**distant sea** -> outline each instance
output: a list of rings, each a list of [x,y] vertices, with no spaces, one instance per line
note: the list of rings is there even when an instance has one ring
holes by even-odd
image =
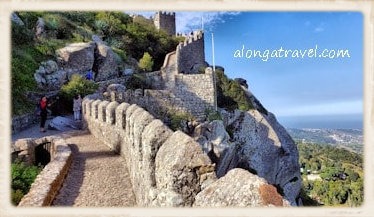
[[[295,128],[300,129],[304,128],[323,129],[363,129],[363,116],[359,114],[355,115],[334,115],[326,116],[328,115],[316,116],[293,116],[289,117],[283,116],[277,117],[277,119],[284,127],[289,128]]]

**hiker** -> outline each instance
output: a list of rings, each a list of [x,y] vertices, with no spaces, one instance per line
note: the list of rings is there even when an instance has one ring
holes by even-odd
[[[85,78],[87,79],[85,80],[93,80],[93,74],[92,70],[89,70],[86,74]]]
[[[80,120],[81,120],[81,110],[82,100],[80,94],[79,94],[75,96],[73,100],[73,104],[74,118],[75,121]]]
[[[51,105],[49,103],[48,105],[48,100],[46,96],[42,96],[40,102],[39,100],[40,114],[40,132],[46,132],[45,127],[45,125],[47,117],[47,112],[48,114],[47,107]]]

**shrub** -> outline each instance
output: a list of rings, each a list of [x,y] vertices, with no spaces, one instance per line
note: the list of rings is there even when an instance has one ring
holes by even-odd
[[[205,111],[208,121],[210,122],[214,120],[223,120],[221,115],[218,111],[210,110],[209,109]]]
[[[55,51],[65,46],[65,42],[63,40],[53,39],[40,39],[35,45],[35,49],[41,53],[41,54],[52,58],[55,57]]]
[[[227,78],[227,77],[222,70],[218,69],[216,69],[216,74],[217,78],[216,82],[217,84],[217,102],[219,107],[225,108],[229,110],[239,109],[245,111],[249,110],[254,108],[252,104],[248,98],[247,97],[245,92],[237,81],[230,79]]]
[[[43,17],[45,21],[45,25],[47,33],[48,34],[57,38],[58,39],[68,39],[72,38],[72,33],[76,26],[62,15],[61,15],[57,13],[50,13],[43,16]]]
[[[170,111],[168,115],[170,122],[170,128],[175,131],[179,130],[183,131],[183,122],[185,122],[193,120],[193,116],[185,112]]]
[[[153,58],[151,56],[148,52],[146,52],[142,55],[144,56],[139,60],[139,68],[143,70],[144,71],[151,71],[153,67],[154,61],[153,63]]]
[[[32,107],[25,95],[25,92],[36,88],[36,83],[33,75],[38,66],[36,59],[40,59],[42,55],[35,49],[27,46],[23,46],[23,49],[14,48],[12,53],[11,66],[11,84],[12,106],[12,114],[15,115],[23,114],[31,111]]]
[[[23,195],[27,194],[30,188],[36,177],[40,172],[43,168],[36,166],[28,166],[21,162],[16,161],[16,162],[11,164],[11,175],[12,181],[11,186],[12,190],[11,193],[12,203],[16,205],[19,203],[23,196]]]
[[[124,50],[116,48],[112,48],[115,53],[120,57],[123,62],[126,62],[127,58],[126,52]]]
[[[61,91],[60,93],[63,99],[62,99],[71,109],[72,107],[72,102],[75,95],[80,94],[82,98],[87,95],[90,94],[95,93],[98,88],[98,84],[92,81],[84,79],[80,75],[76,74],[73,74],[69,82],[61,87]]]
[[[20,26],[12,22],[11,28],[11,32],[12,44],[13,46],[17,45],[31,43],[29,42],[33,40],[33,32],[23,26]]]

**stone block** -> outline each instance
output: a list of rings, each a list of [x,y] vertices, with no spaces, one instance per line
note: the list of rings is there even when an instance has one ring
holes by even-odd
[[[124,129],[125,131],[126,123],[126,111],[129,106],[130,108],[130,104],[126,103],[121,103],[116,109],[115,114],[116,112],[116,126],[121,129]]]
[[[180,196],[183,200],[183,204],[173,203],[167,203],[167,206],[177,206],[181,205],[186,206],[191,206],[197,193],[201,190],[200,179],[201,174],[199,172],[200,168],[209,167],[212,165],[210,160],[207,155],[204,154],[198,143],[197,143],[190,137],[180,131],[176,131],[168,138],[158,151],[156,158],[156,182],[157,188],[170,193],[172,192]],[[162,201],[159,203],[165,203],[168,201]]]
[[[243,169],[238,168],[230,170],[224,177],[219,179],[207,187],[198,194],[194,203],[194,207],[253,207],[276,206],[289,206],[288,202],[283,200],[282,196],[277,191],[275,187],[268,184],[265,179],[259,177],[250,173]]]
[[[106,110],[106,122],[111,125],[114,125],[116,120],[116,115],[115,111],[117,107],[119,104],[120,103],[113,101],[115,102],[111,102],[107,105]]]
[[[98,120],[105,123],[106,121],[106,108],[109,103],[108,101],[102,101],[99,103],[98,110]]]

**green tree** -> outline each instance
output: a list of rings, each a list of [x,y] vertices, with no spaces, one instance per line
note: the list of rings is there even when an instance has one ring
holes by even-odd
[[[82,98],[87,95],[93,93],[97,90],[98,86],[99,85],[94,82],[83,78],[81,76],[77,74],[73,74],[70,81],[66,84],[62,86],[60,91],[62,106],[63,104],[63,109],[67,111],[71,111],[73,106],[73,99],[75,95],[80,94]]]
[[[143,70],[144,71],[152,71],[153,64],[154,64],[152,56],[147,52],[146,51],[143,55],[143,56],[139,61],[139,68]]]

